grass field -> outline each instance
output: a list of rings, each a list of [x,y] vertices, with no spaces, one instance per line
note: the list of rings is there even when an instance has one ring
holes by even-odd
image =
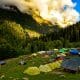
[[[45,58],[42,56],[31,57],[29,54],[28,56],[26,55],[23,56],[19,56],[18,58],[14,58],[8,59],[6,60],[6,64],[1,66],[0,67],[0,80],[80,80],[80,73],[72,74],[73,73],[64,72],[64,71],[60,69],[54,70],[52,72],[44,73],[40,73],[39,75],[33,76],[28,75],[23,73],[25,69],[26,69],[31,66],[37,66],[38,67],[42,64],[50,63],[49,62],[50,57]],[[25,60],[26,64],[24,65],[19,65],[19,63],[21,60]]]

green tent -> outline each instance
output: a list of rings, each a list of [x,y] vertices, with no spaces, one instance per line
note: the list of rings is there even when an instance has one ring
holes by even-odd
[[[69,51],[68,50],[67,48],[63,48],[59,50],[60,53],[64,53]]]

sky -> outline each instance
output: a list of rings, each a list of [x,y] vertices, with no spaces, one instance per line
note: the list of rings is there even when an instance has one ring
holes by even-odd
[[[72,0],[72,1],[77,3],[77,6],[76,4],[75,8],[80,14],[80,0]]]

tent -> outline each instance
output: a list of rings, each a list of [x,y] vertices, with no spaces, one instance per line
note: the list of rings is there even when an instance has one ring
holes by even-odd
[[[59,49],[54,49],[54,51],[53,49],[54,53],[59,52]]]
[[[74,71],[80,71],[80,57],[74,57],[76,58],[65,59],[62,63],[62,67],[67,70]]]
[[[40,74],[40,71],[38,67],[28,67],[24,72],[25,74],[32,75],[36,75]]]
[[[51,55],[55,52],[53,51],[47,51],[45,52],[49,55]]]
[[[59,50],[60,53],[64,53],[68,51],[68,49],[67,48],[63,48]]]
[[[70,54],[75,55],[76,55],[80,52],[76,49],[72,49],[71,51],[70,49]]]
[[[0,61],[0,65],[3,65],[7,62],[4,61]]]
[[[45,54],[47,52],[45,51],[40,51],[37,53],[41,54]]]
[[[25,61],[21,60],[19,63],[19,65],[25,65],[27,63]]]

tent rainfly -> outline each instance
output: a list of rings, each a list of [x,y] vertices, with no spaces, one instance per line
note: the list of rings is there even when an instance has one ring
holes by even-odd
[[[70,49],[70,54],[75,55],[76,55],[80,52],[76,49],[72,49],[71,51]]]
[[[0,65],[3,65],[7,62],[4,61],[0,61]]]
[[[62,67],[67,70],[74,71],[80,71],[80,57],[76,57],[76,58],[67,59],[62,62]]]

